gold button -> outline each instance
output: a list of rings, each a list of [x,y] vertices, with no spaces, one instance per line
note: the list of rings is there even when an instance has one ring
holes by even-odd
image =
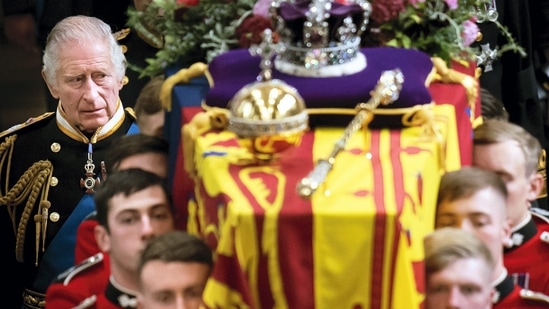
[[[477,34],[476,41],[479,42],[483,39],[483,35],[482,32],[479,31]]]
[[[126,53],[128,49],[126,45],[120,45],[121,48],[123,53]]]
[[[61,147],[59,143],[55,142],[51,144],[50,148],[52,152],[56,153],[60,151],[61,149]]]
[[[55,222],[56,222],[60,219],[60,215],[56,212],[53,212],[49,215],[50,221]]]
[[[51,180],[50,185],[54,187],[58,185],[58,181],[59,182],[57,177],[52,177]]]

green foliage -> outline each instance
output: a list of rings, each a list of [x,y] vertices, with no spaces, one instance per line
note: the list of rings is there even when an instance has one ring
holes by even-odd
[[[156,52],[156,57],[146,59],[147,67],[141,68],[131,64],[142,76],[155,76],[163,73],[168,66],[177,63],[188,65],[199,61],[208,63],[217,55],[236,47],[238,43],[234,34],[240,17],[250,12],[256,0],[200,0],[196,6],[186,6],[178,3],[174,0],[153,0],[144,12],[130,8],[127,13],[129,18],[127,25],[133,28],[137,25],[145,25],[155,30],[163,37],[164,43],[163,47]]]
[[[486,14],[471,8],[485,7],[486,0],[457,0],[457,6],[454,10],[449,8],[447,1],[439,0],[423,0],[414,4],[408,3],[405,9],[395,18],[379,26],[385,37],[390,38],[384,43],[389,46],[418,49],[427,53],[432,56],[437,56],[448,62],[452,59],[474,60],[478,50],[469,46],[470,42],[464,36],[468,26],[474,25],[472,17],[476,14]],[[505,45],[499,47],[499,52],[513,51],[524,55],[525,53],[504,26],[496,22],[499,29],[507,41]]]

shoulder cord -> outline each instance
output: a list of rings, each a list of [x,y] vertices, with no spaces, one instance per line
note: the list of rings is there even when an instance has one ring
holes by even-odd
[[[16,234],[16,259],[20,262],[24,262],[24,247],[26,227],[31,216],[32,209],[38,197],[40,201],[37,213],[33,218],[36,225],[36,248],[35,265],[38,265],[38,255],[40,248],[40,243],[42,243],[42,252],[44,252],[48,214],[48,209],[51,205],[48,199],[49,186],[54,168],[49,160],[41,160],[36,162],[30,167],[25,172],[11,189],[9,189],[9,182],[10,170],[13,152],[13,146],[18,135],[13,135],[6,138],[4,142],[0,145],[0,170],[2,170],[7,159],[7,162],[4,189],[5,195],[0,189],[0,206],[6,206],[13,225],[13,229]],[[16,230],[16,207],[23,203],[26,199],[26,203],[18,225]]]

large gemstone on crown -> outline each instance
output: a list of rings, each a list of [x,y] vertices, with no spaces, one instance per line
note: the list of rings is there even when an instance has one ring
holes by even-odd
[[[228,105],[230,111],[229,130],[237,134],[240,138],[241,143],[247,147],[258,160],[269,161],[274,159],[283,152],[299,144],[303,134],[308,127],[308,117],[304,101],[295,88],[280,80],[276,79],[262,82],[257,82],[247,85],[237,92]]]

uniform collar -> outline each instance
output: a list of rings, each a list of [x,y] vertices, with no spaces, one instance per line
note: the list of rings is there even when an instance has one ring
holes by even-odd
[[[503,299],[513,292],[515,285],[512,277],[510,276],[506,276],[503,281],[502,281],[495,286],[495,292],[494,296],[493,301],[494,304],[499,302],[499,301]]]
[[[105,291],[105,296],[110,302],[119,306],[122,308],[136,308],[137,304],[137,300],[135,292],[128,289],[124,288],[115,282],[114,278],[111,276],[107,287]]]
[[[90,139],[82,132],[74,126],[69,122],[67,116],[62,108],[61,103],[59,103],[57,108],[56,119],[58,126],[62,132],[71,138],[75,140],[80,141],[86,143],[92,143],[92,144],[109,136],[112,134],[123,124],[125,117],[124,109],[120,100],[119,99],[116,110],[112,118],[103,126],[97,129]]]
[[[528,216],[525,221],[513,229],[511,237],[513,244],[510,248],[505,248],[505,253],[509,252],[521,246],[525,242],[534,237],[537,233],[537,227],[530,213],[528,213]]]

